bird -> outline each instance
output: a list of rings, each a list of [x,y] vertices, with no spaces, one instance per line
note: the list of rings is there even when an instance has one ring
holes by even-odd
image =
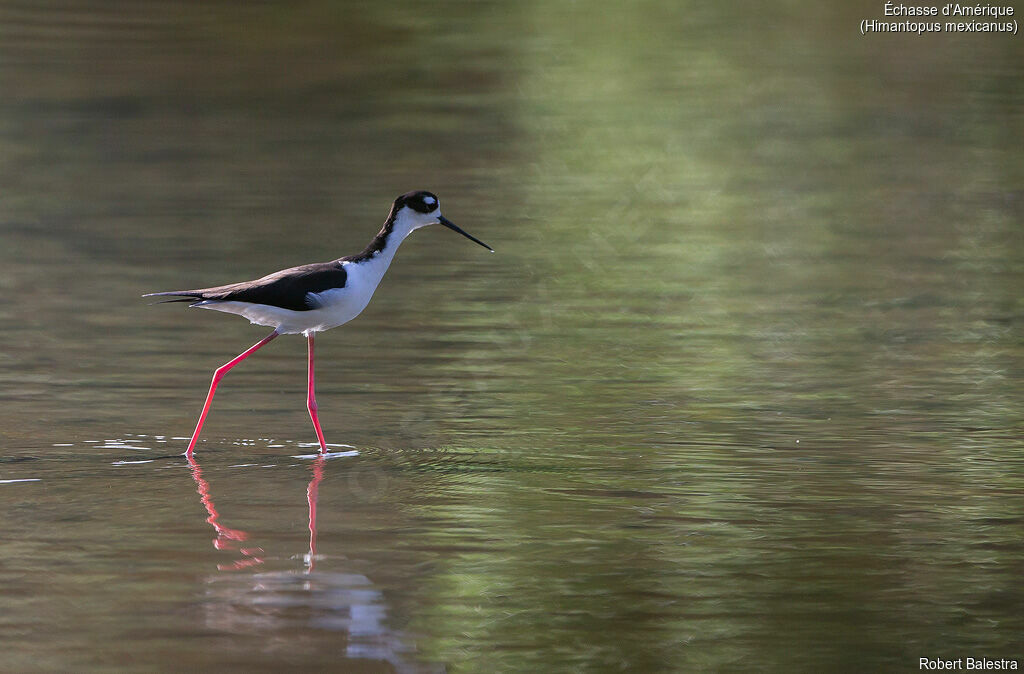
[[[362,252],[326,262],[307,264],[278,271],[255,280],[199,289],[145,293],[143,297],[172,297],[155,303],[188,302],[189,306],[240,315],[254,324],[273,328],[270,334],[215,370],[205,402],[185,453],[191,459],[219,382],[232,369],[281,334],[303,334],[307,340],[307,409],[317,437],[321,456],[328,452],[318,414],[314,380],[314,334],[343,325],[358,316],[368,304],[403,241],[415,230],[434,224],[441,224],[493,252],[491,247],[460,228],[442,215],[438,198],[431,192],[419,190],[405,193],[395,199],[382,228]]]

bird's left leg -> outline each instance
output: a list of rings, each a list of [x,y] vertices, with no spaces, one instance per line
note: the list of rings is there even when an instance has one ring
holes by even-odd
[[[307,335],[308,347],[308,375],[307,398],[307,408],[315,430],[320,447],[320,453],[323,454],[327,452],[326,445],[317,412],[318,406],[315,398],[314,373],[314,337],[312,331]]]
[[[186,451],[186,457],[191,458],[206,417],[208,413],[219,382],[227,372],[244,360],[257,350],[278,336],[279,334],[276,329],[266,337],[230,361],[215,370],[204,406]]]

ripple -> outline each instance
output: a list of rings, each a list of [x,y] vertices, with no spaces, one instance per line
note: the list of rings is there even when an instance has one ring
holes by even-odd
[[[333,452],[308,454],[292,455],[291,458],[302,459],[315,459],[322,458],[327,459],[359,456],[360,452],[357,450],[350,450],[352,451]]]

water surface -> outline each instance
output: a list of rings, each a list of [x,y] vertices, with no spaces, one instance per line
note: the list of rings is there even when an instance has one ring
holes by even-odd
[[[798,2],[734,9],[653,4],[474,3],[359,5],[263,3],[251,6],[0,2],[0,537],[0,669],[18,671],[208,668],[268,672],[291,666],[333,671],[864,671],[916,669],[918,657],[1023,657],[1024,447],[1022,204],[1022,42],[1010,36],[858,36],[856,23],[880,8]],[[496,256],[446,231],[421,230],[406,243],[371,305],[359,319],[318,339],[320,417],[340,457],[314,462],[304,402],[304,340],[279,339],[230,374],[219,390],[193,466],[181,456],[213,369],[264,335],[236,317],[145,303],[140,293],[224,283],[361,250],[399,192],[423,188],[439,193],[447,217],[496,248]]]

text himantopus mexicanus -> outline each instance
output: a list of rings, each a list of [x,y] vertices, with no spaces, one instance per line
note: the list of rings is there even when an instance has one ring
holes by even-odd
[[[328,262],[309,264],[279,271],[256,280],[202,289],[150,293],[143,296],[170,296],[179,298],[164,302],[189,302],[191,306],[241,315],[254,324],[274,327],[270,334],[234,358],[215,370],[206,400],[185,455],[191,457],[219,382],[227,372],[280,334],[304,334],[308,340],[307,408],[323,455],[327,450],[318,416],[314,388],[314,334],[349,322],[366,307],[401,243],[412,231],[433,224],[442,224],[494,252],[489,246],[464,231],[442,216],[437,196],[427,191],[413,191],[400,196],[395,200],[388,217],[380,231],[363,252]]]

